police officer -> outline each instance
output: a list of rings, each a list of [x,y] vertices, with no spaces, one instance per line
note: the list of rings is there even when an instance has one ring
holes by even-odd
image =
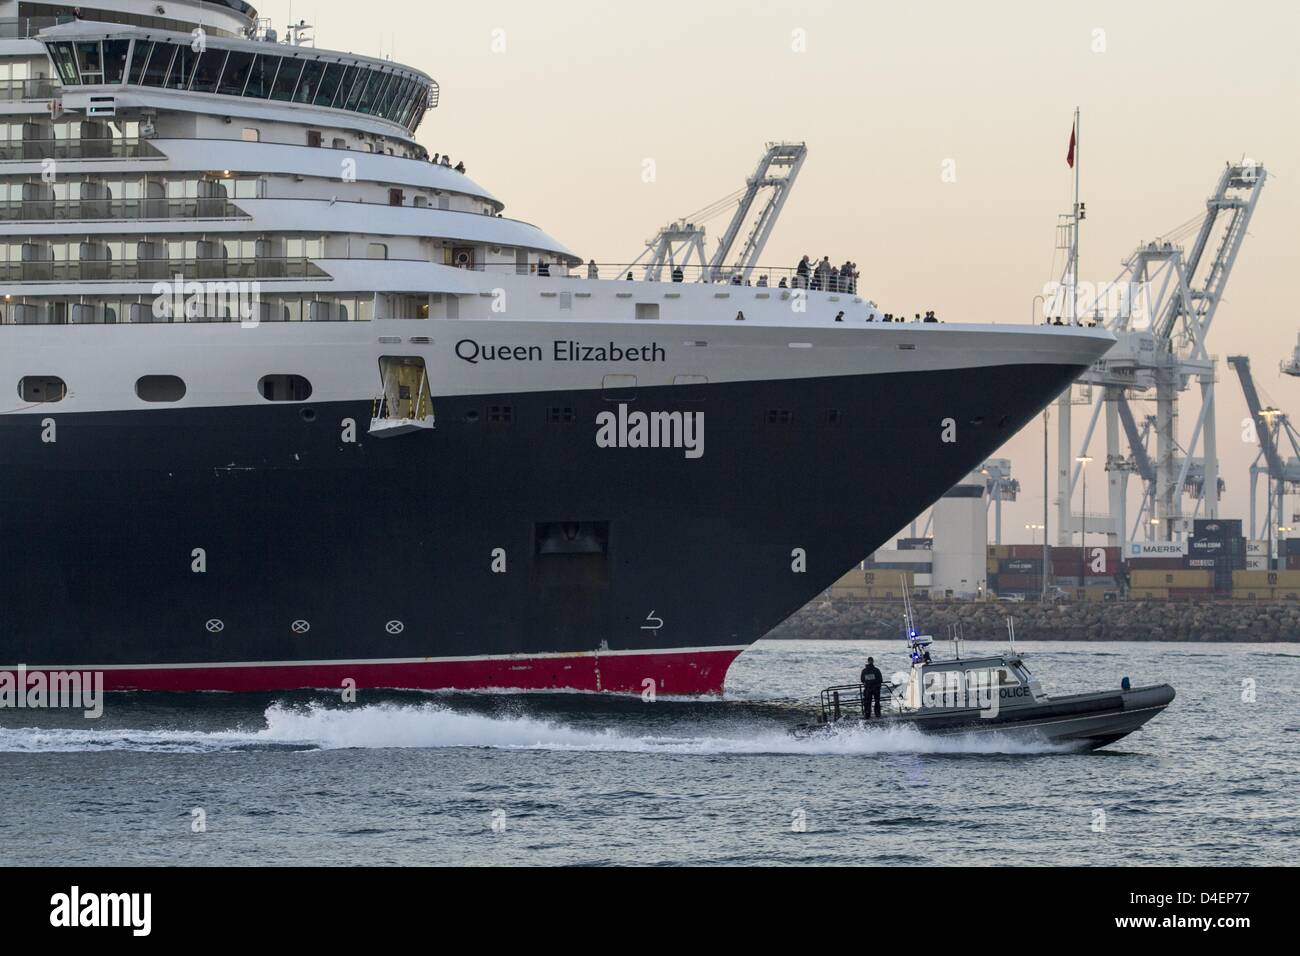
[[[864,717],[868,719],[872,718],[872,703],[874,700],[874,717],[881,718],[881,693],[883,681],[883,676],[881,672],[874,664],[874,658],[868,657],[866,664],[860,675],[860,681],[863,686],[863,709]]]

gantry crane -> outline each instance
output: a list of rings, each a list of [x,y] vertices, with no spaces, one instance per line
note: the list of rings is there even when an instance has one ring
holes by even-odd
[[[1216,517],[1222,484],[1218,470],[1214,412],[1215,359],[1208,353],[1206,340],[1267,176],[1262,165],[1246,161],[1227,164],[1208,202],[1189,252],[1175,242],[1178,233],[1191,233],[1196,217],[1163,239],[1139,245],[1116,280],[1098,293],[1089,309],[1069,312],[1109,328],[1116,336],[1118,344],[1079,378],[1080,388],[1067,391],[1058,401],[1058,543],[1065,545],[1081,526],[1081,516],[1072,513],[1071,502],[1097,423],[1105,411],[1106,469],[1108,476],[1108,513],[1086,516],[1088,529],[1106,533],[1111,543],[1122,545],[1137,537],[1169,539],[1188,531],[1192,516]],[[1194,380],[1199,386],[1201,403],[1190,440],[1182,446],[1178,433],[1178,397]],[[1071,408],[1074,403],[1093,406],[1079,453],[1072,453]],[[1143,482],[1142,506],[1130,529],[1127,518],[1127,481],[1134,474]],[[1156,410],[1140,431],[1129,403],[1152,391]],[[1192,515],[1183,514],[1183,494],[1197,498]],[[1146,449],[1147,434],[1155,435],[1154,457]],[[1072,283],[1077,266],[1068,262],[1065,278]],[[1212,255],[1206,255],[1213,241],[1217,243]]]
[[[643,266],[646,281],[661,281],[665,269],[698,265],[696,277],[701,281],[716,282],[747,281],[758,262],[807,155],[806,143],[768,143],[765,153],[742,189],[664,227],[650,240],[631,267]],[[735,207],[731,220],[711,258],[706,258],[704,222],[726,210],[734,203]],[[747,236],[736,258],[728,265],[732,249],[750,217],[761,190],[767,192],[766,200],[753,218]]]
[[[1250,537],[1266,537],[1269,542],[1269,557],[1272,559],[1274,535],[1284,519],[1284,494],[1300,489],[1300,439],[1286,414],[1274,407],[1262,405],[1250,368],[1248,356],[1234,355],[1226,359],[1238,375],[1260,449],[1250,469]],[[1265,529],[1260,529],[1257,523],[1256,489],[1258,475],[1266,475]],[[1284,435],[1295,456],[1284,459],[1280,441]],[[1259,535],[1260,530],[1266,530],[1267,534]]]

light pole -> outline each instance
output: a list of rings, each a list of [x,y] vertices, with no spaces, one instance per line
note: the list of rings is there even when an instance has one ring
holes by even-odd
[[[1093,461],[1092,457],[1082,454],[1074,459],[1081,465],[1082,479],[1081,541],[1081,563],[1080,588],[1084,585],[1086,558],[1086,497],[1087,465]]]

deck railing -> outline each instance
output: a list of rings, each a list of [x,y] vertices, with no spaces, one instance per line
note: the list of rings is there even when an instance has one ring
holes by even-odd
[[[113,138],[32,139],[0,140],[0,161],[38,161],[46,159],[79,160],[84,159],[159,158],[163,155],[151,142],[135,137]]]
[[[26,39],[34,36],[41,31],[60,23],[73,21],[74,17],[68,16],[47,16],[45,17],[18,17],[0,18],[0,39]]]
[[[56,261],[50,260],[0,263],[0,282],[68,282],[120,280],[154,281],[174,279],[178,274],[185,281],[216,279],[279,279],[328,277],[327,273],[308,258],[259,258],[244,258],[126,259],[122,260],[88,259]]]
[[[217,197],[176,199],[158,198],[145,199],[135,198],[81,199],[77,200],[33,199],[0,201],[0,221],[61,221],[167,219],[225,219],[248,218],[248,214],[228,200]]]
[[[0,101],[17,101],[33,99],[49,99],[59,95],[62,86],[55,80],[50,78],[36,78],[34,79],[8,80],[0,81]]]

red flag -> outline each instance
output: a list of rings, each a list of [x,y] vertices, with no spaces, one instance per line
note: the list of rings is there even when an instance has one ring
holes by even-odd
[[[1075,128],[1072,126],[1067,155],[1067,164],[1071,169],[1074,165],[1074,160],[1076,143]]]

